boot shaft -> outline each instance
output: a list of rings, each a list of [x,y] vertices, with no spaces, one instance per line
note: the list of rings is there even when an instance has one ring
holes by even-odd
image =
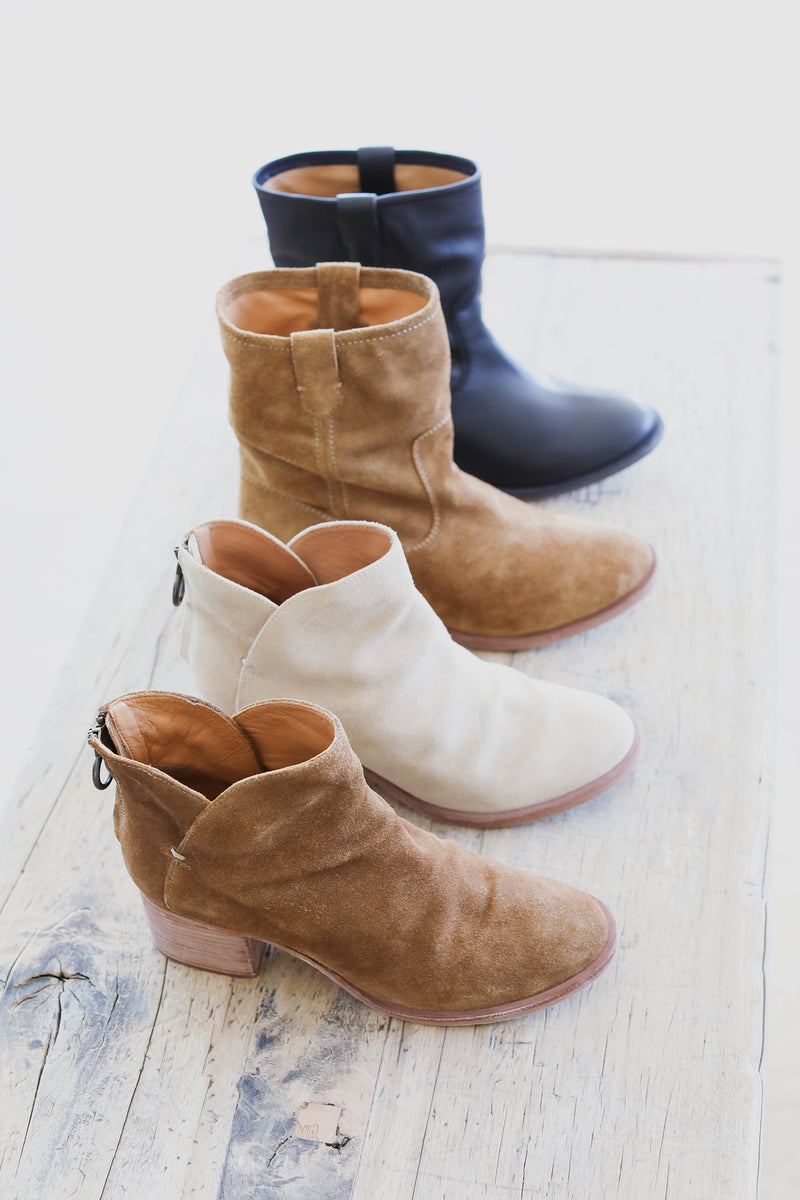
[[[357,796],[366,789],[362,771],[337,720],[324,709],[297,701],[279,701],[254,706],[235,720],[205,702],[170,692],[142,692],[123,696],[102,709],[88,743],[105,764],[117,785],[114,825],[130,877],[146,898],[162,908],[174,889],[187,893],[190,906],[206,906],[199,919],[215,918],[215,906],[223,905],[222,924],[231,907],[244,901],[248,880],[239,880],[241,861],[254,855],[263,859],[265,875],[282,870],[294,858],[302,863],[306,851],[295,845],[298,825],[308,831],[322,829],[345,797]],[[193,872],[180,874],[187,839],[204,847]],[[208,895],[209,880],[217,880],[218,886]]]
[[[350,260],[371,266],[402,268],[432,277],[439,290],[448,326],[456,312],[468,306],[478,298],[485,245],[480,172],[473,160],[423,151],[394,151],[390,146],[352,151],[328,151],[297,154],[268,163],[255,174],[254,183],[267,227],[273,261],[280,267],[310,266],[317,262]]]

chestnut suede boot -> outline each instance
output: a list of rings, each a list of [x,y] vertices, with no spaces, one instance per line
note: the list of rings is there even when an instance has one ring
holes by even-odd
[[[486,663],[456,644],[414,585],[397,535],[387,527],[365,522],[335,522],[309,528],[286,545],[252,525],[223,519],[196,527],[178,550],[175,599],[187,594],[183,645],[199,693],[229,713],[255,701],[290,696],[320,704],[337,713],[370,778],[397,799],[435,819],[473,826],[494,827],[524,823],[578,805],[611,788],[633,766],[638,746],[637,727],[622,708],[601,696],[532,679],[505,665]]]
[[[504,353],[482,321],[480,297],[484,239],[480,173],[474,161],[450,155],[373,146],[356,151],[325,151],[296,154],[264,164],[253,178],[267,227],[272,257],[277,267],[309,267],[320,261],[354,260],[366,266],[408,269],[431,277],[439,288],[452,351],[452,402],[455,430],[454,457],[459,467],[498,487],[527,498],[554,495],[612,475],[649,453],[661,438],[662,422],[656,411],[626,396],[568,383],[541,372],[525,372]]]
[[[591,982],[610,961],[616,940],[613,918],[599,901],[566,885],[492,862],[408,824],[370,789],[338,720],[322,708],[292,700],[257,704],[230,718],[197,700],[169,693],[143,692],[121,697],[103,708],[88,739],[96,754],[94,781],[102,787],[101,759],[117,782],[115,825],[127,869],[141,893],[156,947],[177,962],[235,975],[256,975],[266,942],[312,965],[366,1004],[392,1015],[424,1023],[466,1025],[502,1020],[552,1004]]]
[[[652,548],[632,534],[610,527],[542,512],[460,471],[453,463],[447,337],[437,290],[427,277],[403,271],[360,268],[348,262],[309,269],[268,271],[239,277],[220,289],[218,309],[223,345],[231,367],[230,416],[241,445],[240,515],[286,541],[305,527],[327,520],[356,518],[384,522],[399,533],[415,583],[458,642],[474,649],[518,649],[561,639],[605,621],[640,600],[654,575]]]

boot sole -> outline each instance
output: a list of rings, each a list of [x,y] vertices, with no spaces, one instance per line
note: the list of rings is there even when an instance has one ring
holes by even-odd
[[[591,782],[562,795],[536,805],[497,812],[474,812],[449,809],[427,803],[407,792],[368,769],[364,769],[366,779],[406,806],[432,819],[443,822],[478,828],[500,828],[523,824],[547,817],[580,805],[609,790],[633,768],[638,757],[641,739],[638,727],[634,725],[634,740],[626,756],[612,769]]]
[[[487,1024],[519,1016],[553,1005],[589,985],[608,965],[616,950],[617,932],[614,917],[602,901],[595,898],[605,915],[608,928],[607,939],[599,955],[583,970],[554,987],[527,998],[497,1006],[452,1012],[418,1009],[384,1002],[368,994],[316,960],[278,942],[269,942],[224,931],[159,907],[143,895],[142,900],[155,947],[168,958],[184,965],[240,977],[255,977],[259,972],[265,946],[270,945],[313,967],[351,995],[373,1009],[394,1017],[422,1024],[450,1026]]]
[[[521,499],[543,499],[567,493],[600,481],[620,472],[648,455],[660,443],[664,430],[663,421],[659,418],[658,423],[645,439],[623,455],[613,461],[575,478],[536,487],[516,488],[497,486],[509,494]]]
[[[642,582],[632,591],[613,604],[592,614],[561,626],[527,634],[492,636],[467,633],[452,629],[448,630],[453,640],[466,648],[474,650],[509,651],[531,649],[563,640],[589,630],[614,618],[639,602],[652,588],[657,565],[657,561],[654,553],[650,570]]]

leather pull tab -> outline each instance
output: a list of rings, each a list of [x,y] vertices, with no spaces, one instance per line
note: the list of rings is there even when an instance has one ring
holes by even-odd
[[[392,146],[383,146],[379,147],[362,147],[357,152],[357,161],[359,172],[359,190],[364,193],[386,194],[395,192],[395,152]]]
[[[341,193],[336,198],[338,231],[346,259],[370,266],[380,266],[380,245],[377,200],[376,194],[358,193]]]
[[[340,388],[334,331],[329,328],[291,333],[290,344],[296,386],[302,407],[314,416],[323,417],[331,413],[339,398]]]
[[[331,329],[339,331],[363,327],[360,312],[360,264],[355,262],[325,263],[317,264],[318,302],[318,328],[323,329]]]

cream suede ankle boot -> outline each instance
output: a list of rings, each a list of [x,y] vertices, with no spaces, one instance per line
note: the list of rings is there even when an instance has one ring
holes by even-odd
[[[121,697],[103,708],[88,740],[96,755],[94,782],[103,787],[99,767],[103,760],[117,783],[115,827],[128,871],[141,892],[156,947],[180,963],[237,975],[256,975],[266,942],[312,965],[361,1001],[393,1016],[438,1025],[482,1024],[517,1016],[551,1004],[585,986],[603,970],[615,951],[615,921],[599,901],[571,887],[487,860],[407,823],[370,789],[339,722],[323,709],[295,701],[257,704],[230,718],[202,702],[170,693],[144,692]]]
[[[449,381],[449,347],[437,289],[429,278],[409,272],[330,263],[311,269],[272,270],[235,279],[219,291],[218,308],[223,344],[231,369],[230,415],[241,446],[241,516],[285,540],[319,521],[355,518],[385,522],[399,533],[415,583],[457,641],[472,648],[515,649],[538,645],[572,635],[611,618],[640,599],[651,581],[655,562],[651,548],[635,536],[613,528],[542,512],[458,470],[453,463]]]
[[[370,778],[407,805],[435,819],[467,825],[493,827],[523,823],[583,803],[614,785],[632,766],[637,751],[637,731],[629,716],[618,705],[597,695],[531,679],[507,666],[485,663],[455,642],[414,585],[397,535],[385,526],[363,522],[332,522],[308,529],[286,545],[251,524],[221,520],[198,526],[178,549],[178,594],[185,586],[186,612],[183,644],[199,694],[229,712],[258,700],[288,696],[319,703],[337,713]]]

